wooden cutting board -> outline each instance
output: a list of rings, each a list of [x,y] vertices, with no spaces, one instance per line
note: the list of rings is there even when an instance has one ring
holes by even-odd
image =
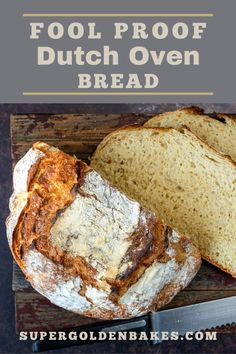
[[[61,114],[57,115],[43,114],[28,115],[11,115],[11,137],[13,166],[26,152],[32,145],[35,141],[42,141],[56,146],[68,153],[73,154],[82,159],[88,162],[91,155],[100,141],[108,134],[114,130],[122,126],[136,123],[141,124],[151,117],[146,115],[122,114],[124,115],[111,114],[107,115],[103,114]],[[15,293],[16,325],[16,331],[32,331],[64,329],[97,321],[77,315],[53,305],[45,298],[33,290],[29,283],[25,280],[23,274],[16,264],[13,264],[13,279],[12,288]],[[236,279],[235,279],[204,261],[198,274],[189,286],[178,294],[167,307],[168,308],[180,306],[236,295]],[[226,326],[223,331],[236,332],[236,326]]]

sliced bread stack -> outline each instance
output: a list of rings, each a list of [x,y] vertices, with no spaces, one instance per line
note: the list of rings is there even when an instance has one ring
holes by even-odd
[[[144,127],[131,126],[116,131],[107,136],[97,149],[92,159],[91,164],[94,169],[129,196],[154,212],[169,225],[192,240],[195,245],[199,248],[203,257],[218,267],[236,277],[236,165],[232,159],[236,159],[236,124],[232,119],[225,116],[212,118],[204,115],[198,110],[192,108],[175,112],[171,112],[154,118],[147,122]],[[221,154],[230,154],[231,158]]]
[[[184,126],[188,128],[199,138],[218,151],[229,156],[236,161],[236,121],[231,117],[221,114],[215,114],[211,116],[204,115],[204,111],[196,107],[187,107],[185,108],[171,112],[166,112],[156,116],[147,121],[144,125],[146,127],[170,127],[178,129]]]

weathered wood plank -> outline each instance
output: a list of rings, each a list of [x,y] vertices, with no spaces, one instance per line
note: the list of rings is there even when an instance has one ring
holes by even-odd
[[[35,115],[11,115],[11,122],[12,152],[13,165],[21,158],[32,145],[35,141],[43,141],[52,145],[55,145],[67,153],[74,154],[79,158],[87,161],[101,140],[108,134],[121,126],[133,124],[141,124],[145,121],[150,118],[150,115],[121,114],[103,115],[88,114],[56,115],[43,115],[39,114]]]
[[[76,314],[65,310],[54,305],[48,300],[39,294],[33,291],[31,292],[17,292],[15,295],[16,321],[16,332],[18,333],[23,330],[37,331],[44,330],[53,330],[73,327],[84,324],[92,323],[96,322],[95,320],[85,317]]]
[[[21,331],[46,331],[64,329],[87,324],[100,322],[97,320],[87,318],[62,309],[50,303],[46,298],[35,292],[18,292],[15,294],[16,320],[16,329],[18,334]],[[183,291],[178,294],[166,308],[171,308],[217,299],[234,295],[235,291],[230,290],[227,292],[221,291],[217,293],[214,291]],[[230,326],[233,328],[236,326]]]
[[[88,138],[91,131],[93,137],[100,132],[117,129],[118,127],[136,123],[141,124],[150,117],[150,115],[120,114],[101,115],[101,114],[79,114],[62,115],[64,114],[56,115],[39,115],[41,114],[33,115],[13,115],[11,118],[11,125],[14,132],[12,135],[12,140],[13,144],[16,142],[28,140],[34,140],[40,137],[45,137],[48,139],[57,140],[68,137],[72,140],[78,140],[78,134],[86,134]]]

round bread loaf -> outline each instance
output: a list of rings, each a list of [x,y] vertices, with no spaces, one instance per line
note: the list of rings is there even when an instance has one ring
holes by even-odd
[[[87,316],[103,319],[128,318],[141,315],[152,310],[156,310],[170,301],[174,295],[189,283],[199,269],[201,261],[199,253],[186,238],[179,235],[156,218],[155,214],[143,208],[136,202],[128,198],[111,185],[83,162],[55,148],[43,143],[36,143],[15,166],[13,177],[14,191],[10,201],[10,214],[6,222],[9,245],[16,261],[33,287],[53,303],[68,310]]]

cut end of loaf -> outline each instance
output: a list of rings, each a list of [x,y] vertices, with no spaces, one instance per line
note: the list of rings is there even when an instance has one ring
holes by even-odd
[[[219,154],[186,130],[182,132],[171,128],[139,128],[131,127],[117,132],[111,133],[101,144],[97,149],[92,159],[91,166],[130,197],[138,200],[141,204],[154,212],[169,225],[191,239],[200,250],[203,256],[230,274],[235,276],[236,266],[235,218],[236,214],[236,170],[233,162]]]

